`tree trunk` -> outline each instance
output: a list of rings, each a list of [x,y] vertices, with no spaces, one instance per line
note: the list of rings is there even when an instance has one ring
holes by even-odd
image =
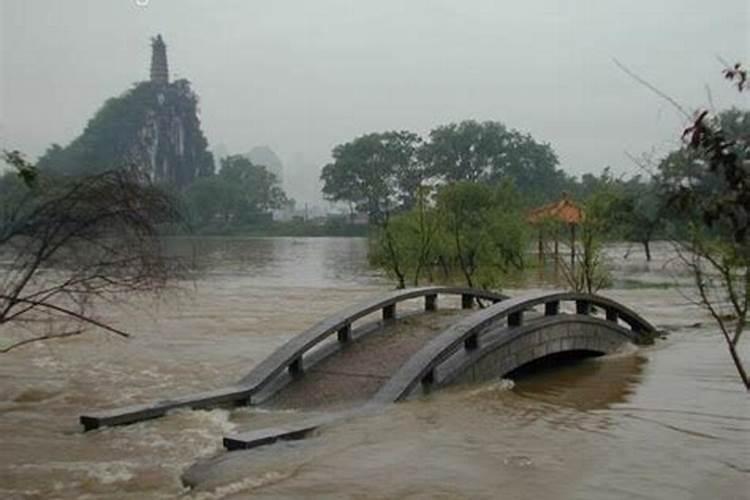
[[[575,270],[576,248],[576,227],[575,223],[570,225],[571,239],[571,254],[570,258],[571,262],[571,272],[575,275]]]
[[[732,358],[736,368],[744,384],[747,391],[750,392],[750,378],[748,378],[748,375],[744,368],[742,361],[737,351],[735,346],[727,338],[728,347]]]
[[[643,245],[647,261],[648,262],[652,261],[651,260],[650,243],[648,239],[647,239],[642,242]]]

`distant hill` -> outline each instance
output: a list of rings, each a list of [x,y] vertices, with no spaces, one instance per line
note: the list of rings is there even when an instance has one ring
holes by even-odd
[[[280,159],[274,151],[269,146],[258,146],[251,149],[251,151],[243,155],[254,164],[260,166],[265,166],[268,171],[276,175],[280,183],[283,181],[283,165]]]
[[[154,181],[166,183],[178,187],[186,187],[195,177],[210,175],[214,169],[213,157],[207,149],[207,141],[201,129],[197,111],[198,96],[191,90],[189,81],[183,79],[170,83],[149,81],[139,83],[121,95],[107,100],[86,126],[82,134],[65,147],[53,144],[40,159],[37,167],[65,174],[74,174],[92,173],[125,166],[137,166]]]

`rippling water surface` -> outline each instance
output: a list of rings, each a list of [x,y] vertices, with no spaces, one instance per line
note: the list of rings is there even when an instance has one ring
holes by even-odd
[[[119,406],[221,386],[237,379],[288,338],[340,308],[389,288],[389,283],[367,268],[365,239],[239,239],[215,238],[194,242],[202,272],[194,284],[158,303],[134,303],[101,313],[136,336],[127,342],[94,332],[82,337],[31,346],[0,356],[0,498],[242,498],[246,497],[389,498],[527,498],[611,499],[629,498],[750,499],[750,399],[739,384],[721,340],[704,313],[690,303],[686,288],[665,286],[687,282],[663,268],[669,257],[666,247],[655,249],[656,261],[647,264],[637,251],[624,260],[625,247],[609,249],[615,266],[615,286],[604,293],[631,306],[672,334],[651,348],[534,373],[516,380],[448,390],[424,399],[396,405],[379,414],[354,419],[309,439],[245,452],[245,460],[216,469],[193,491],[182,486],[180,474],[195,462],[219,454],[222,434],[295,417],[294,412],[266,412],[250,409],[177,412],[163,419],[83,434],[76,421],[83,410]],[[187,241],[175,241],[175,247],[186,248]]]

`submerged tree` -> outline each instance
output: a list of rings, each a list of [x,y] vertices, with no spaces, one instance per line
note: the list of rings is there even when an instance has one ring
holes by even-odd
[[[750,380],[738,351],[739,342],[747,325],[750,308],[750,113],[733,110],[713,116],[706,110],[697,113],[692,123],[684,132],[685,149],[679,153],[683,163],[662,162],[662,170],[664,187],[670,206],[685,224],[688,233],[677,242],[678,255],[691,273],[698,293],[698,303],[708,311],[720,329],[738,373],[746,388],[750,392]],[[740,91],[745,89],[745,73],[741,66],[736,65],[724,72],[728,79],[735,80]]]
[[[397,288],[405,288],[407,280],[414,286],[418,286],[422,278],[431,276],[431,264],[436,256],[435,249],[440,227],[440,221],[437,213],[431,205],[431,189],[423,187],[417,190],[415,207],[408,211],[391,217],[388,223],[375,229],[371,239],[370,256],[371,263],[382,267],[397,280]]]
[[[525,263],[523,258],[527,235],[516,192],[510,182],[494,188],[483,184],[460,182],[441,187],[437,196],[437,209],[441,230],[437,251],[444,264],[456,265],[468,287],[481,286],[487,288],[497,285],[500,278],[512,269],[521,269]]]
[[[659,195],[655,182],[643,182],[639,175],[622,184],[621,196],[615,207],[617,217],[624,230],[624,235],[627,240],[642,244],[647,261],[652,261],[651,244],[664,228],[664,204]]]
[[[0,183],[0,255],[3,271],[0,281],[0,327],[14,324],[31,334],[0,349],[2,353],[36,340],[74,335],[82,332],[84,326],[95,326],[124,337],[129,336],[126,332],[96,318],[91,305],[98,300],[115,300],[125,295],[160,292],[180,273],[181,267],[166,254],[158,232],[159,225],[180,222],[180,215],[172,198],[163,191],[149,184],[136,169],[123,169],[77,178],[49,177],[40,174],[16,152],[5,152],[4,160],[17,169],[20,177],[7,174]],[[47,333],[39,333],[40,325],[52,326]]]
[[[696,175],[682,179],[678,185],[668,184],[672,204],[684,214],[692,215],[689,227],[689,238],[682,246],[684,250],[679,253],[683,261],[692,272],[701,303],[715,320],[726,342],[736,368],[746,388],[750,391],[750,378],[745,370],[737,348],[747,323],[750,300],[750,167],[750,135],[730,139],[719,120],[710,120],[706,112],[702,112],[686,132],[685,137],[700,163]]]
[[[583,205],[584,215],[579,225],[580,239],[575,257],[576,261],[574,266],[568,266],[564,260],[560,261],[564,276],[572,290],[590,293],[594,293],[610,284],[611,277],[604,253],[604,244],[612,234],[618,224],[617,208],[621,202],[611,181],[591,194],[585,201]]]

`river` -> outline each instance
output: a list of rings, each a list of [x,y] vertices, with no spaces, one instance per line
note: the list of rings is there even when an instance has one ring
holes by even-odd
[[[33,344],[0,356],[0,498],[200,498],[369,498],[750,499],[750,399],[737,379],[722,340],[704,312],[690,303],[684,276],[675,276],[663,266],[671,258],[667,246],[657,244],[651,264],[636,250],[625,259],[623,245],[609,248],[614,270],[614,287],[602,292],[630,306],[671,334],[651,347],[616,356],[586,360],[567,367],[535,373],[518,380],[443,391],[426,398],[395,405],[378,414],[356,418],[308,439],[252,450],[240,467],[226,468],[192,491],[181,484],[181,473],[197,461],[221,453],[221,435],[294,416],[292,412],[264,412],[250,408],[204,411],[179,411],[164,418],[133,425],[82,433],[76,417],[87,410],[108,408],[214,388],[236,381],[280,344],[330,313],[391,287],[390,283],[366,266],[366,240],[351,238],[214,238],[195,242],[202,274],[178,292],[102,310],[101,315],[135,335],[128,341],[97,332],[58,341]]]

